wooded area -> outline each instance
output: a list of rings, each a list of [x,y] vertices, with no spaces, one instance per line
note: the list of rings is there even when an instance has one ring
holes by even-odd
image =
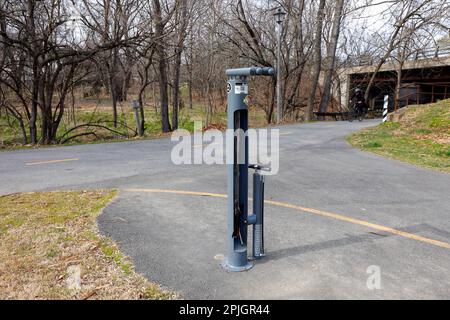
[[[403,63],[425,49],[437,46],[437,40],[448,39],[450,4],[447,0],[311,0],[258,1],[249,0],[0,0],[0,117],[9,118],[8,123],[19,127],[23,144],[46,144],[63,143],[79,135],[96,134],[81,129],[99,127],[118,133],[120,124],[120,105],[125,102],[130,106],[132,100],[138,100],[141,106],[153,106],[161,124],[161,131],[167,133],[180,127],[180,109],[201,106],[207,126],[211,121],[212,115],[226,107],[225,68],[253,65],[275,67],[277,47],[275,12],[280,6],[287,13],[282,26],[281,60],[283,121],[312,121],[313,111],[325,111],[331,107],[341,111],[341,100],[340,70],[369,60],[379,68],[387,61],[395,61],[398,67],[397,74],[400,84]],[[83,103],[83,98],[107,96],[113,123],[68,121],[61,132],[61,123]],[[276,93],[276,78],[252,80],[251,105],[263,112],[267,123],[273,122]],[[146,108],[141,108],[141,130],[146,130]],[[379,30],[373,30],[369,24],[383,20]],[[373,85],[374,73],[366,91]]]

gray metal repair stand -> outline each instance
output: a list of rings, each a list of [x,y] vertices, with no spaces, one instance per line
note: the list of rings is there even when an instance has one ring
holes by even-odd
[[[231,69],[227,70],[228,82],[227,86],[228,96],[228,129],[232,129],[234,133],[232,153],[233,164],[227,163],[228,183],[227,189],[228,197],[228,205],[227,246],[228,254],[221,266],[228,271],[246,271],[254,266],[248,259],[247,249],[248,233],[248,226],[253,224],[253,259],[258,259],[264,256],[263,221],[264,201],[264,177],[261,173],[262,167],[248,164],[248,107],[247,103],[248,87],[247,76],[275,76],[274,68],[266,68],[250,67],[252,68]],[[248,215],[248,168],[254,169],[253,198],[253,215]],[[228,153],[232,150],[227,148]]]

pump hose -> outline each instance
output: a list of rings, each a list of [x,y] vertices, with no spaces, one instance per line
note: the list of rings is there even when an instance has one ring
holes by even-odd
[[[241,242],[242,244],[242,240],[240,232],[240,218],[242,214],[242,212],[238,200],[235,200],[234,205],[234,229],[232,237],[236,239],[237,237],[241,238]]]

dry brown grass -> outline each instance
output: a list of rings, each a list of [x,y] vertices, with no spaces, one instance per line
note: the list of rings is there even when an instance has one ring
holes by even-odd
[[[109,239],[98,234],[96,219],[105,205],[115,197],[116,191],[94,191],[56,192],[16,194],[0,197],[0,299],[168,299],[174,296],[146,280],[135,272],[128,258],[122,255],[115,244]],[[68,271],[71,266],[81,269],[81,288],[69,289],[67,282],[69,275]]]

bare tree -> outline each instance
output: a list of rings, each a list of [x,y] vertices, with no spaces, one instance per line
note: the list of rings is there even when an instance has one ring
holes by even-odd
[[[363,63],[376,63],[375,72],[367,76],[366,98],[368,98],[377,74],[385,62],[390,61],[396,65],[397,86],[395,96],[397,107],[403,79],[405,62],[434,40],[438,30],[445,30],[448,26],[449,3],[445,0],[347,0],[325,1],[286,0],[268,1],[246,0],[14,0],[1,0],[0,5],[0,111],[20,132],[23,143],[52,143],[69,140],[74,137],[58,131],[69,102],[74,110],[78,87],[89,88],[100,94],[102,89],[110,95],[113,127],[121,127],[119,110],[130,95],[136,96],[142,106],[146,106],[146,100],[152,95],[163,133],[179,128],[179,112],[183,101],[181,84],[188,83],[189,108],[203,105],[207,123],[214,122],[216,110],[226,110],[225,68],[253,65],[272,67],[275,61],[277,36],[275,30],[274,10],[281,6],[286,13],[281,36],[282,55],[281,59],[283,110],[285,120],[312,119],[313,112],[321,95],[319,110],[324,111],[341,98],[340,77],[341,69]],[[262,110],[268,123],[274,118],[276,78],[253,79],[250,106]],[[386,7],[381,15],[387,22],[379,32],[366,33],[367,24],[362,17],[362,28],[354,22],[369,7]],[[142,107],[140,128],[145,129],[145,113]],[[73,122],[75,127],[66,130],[75,135],[76,127],[86,125]],[[108,129],[120,134],[120,129]]]
[[[325,8],[326,0],[320,0],[317,15],[317,20],[315,32],[314,49],[314,62],[312,66],[311,77],[311,89],[305,114],[305,121],[311,121],[313,116],[313,111],[315,102],[316,94],[321,67],[322,57],[322,52],[321,48],[322,42],[322,33],[323,23],[325,15]]]
[[[89,33],[85,31],[101,28],[92,13],[91,3],[86,2],[85,13],[78,21],[73,18],[75,6],[73,0],[59,0],[49,1],[23,0],[18,2],[9,0],[2,3],[0,14],[2,23],[0,38],[8,59],[7,67],[2,67],[0,81],[8,90],[13,91],[21,104],[28,123],[30,134],[29,138],[32,144],[40,143],[47,144],[57,142],[57,132],[65,111],[67,94],[87,75],[80,66],[88,60],[105,51],[112,51],[120,46],[125,46],[132,38],[113,37],[106,41],[96,42],[95,38],[86,38]],[[41,135],[38,141],[37,123],[39,110]],[[85,28],[83,32],[74,31],[76,24],[82,24]],[[17,11],[24,14],[17,15]],[[80,3],[76,3],[79,8]]]
[[[167,23],[167,19],[163,19],[161,5],[159,0],[153,0],[153,11],[155,23],[155,33],[156,41],[155,50],[157,54],[158,62],[159,81],[160,93],[161,122],[162,132],[166,133],[171,131],[171,126],[169,120],[169,101],[168,90],[167,59],[166,55],[165,46],[164,30]]]
[[[402,31],[410,20],[420,20],[424,21],[428,20],[432,20],[436,18],[442,18],[442,13],[448,10],[448,3],[444,0],[425,0],[421,1],[415,0],[406,0],[402,1],[394,1],[390,9],[393,19],[394,19],[392,32],[384,45],[385,51],[377,64],[368,84],[365,95],[366,102],[369,99],[370,91],[373,85],[378,72],[386,61],[390,56],[392,52],[399,44],[402,40]]]
[[[140,58],[135,65],[137,65],[136,69],[139,79],[138,100],[140,107],[141,105],[140,112],[141,119],[140,128],[141,132],[145,132],[145,103],[144,98],[147,87],[154,81],[151,77],[151,68],[153,65],[153,60],[155,49],[154,41],[150,39],[145,39],[141,44],[136,50]]]
[[[336,52],[338,44],[341,26],[342,16],[345,0],[336,0],[334,7],[334,13],[332,25],[331,38],[329,44],[327,48],[327,57],[325,75],[324,79],[324,83],[322,87],[322,93],[323,93],[319,108],[320,112],[326,112],[330,99],[333,74],[335,70]]]
[[[83,55],[79,55],[74,45],[68,41],[65,26],[69,20],[69,15],[64,7],[65,1],[43,2],[32,0],[18,2],[5,2],[1,8],[2,23],[1,40],[9,57],[9,67],[2,69],[6,76],[2,76],[0,81],[16,94],[22,104],[28,119],[30,132],[30,142],[34,144],[38,142],[37,122],[39,109],[41,113],[41,143],[48,144],[55,141],[57,131],[65,109],[65,102],[68,91],[74,83],[74,74],[78,64],[83,60]],[[17,11],[25,13],[21,16],[15,15]],[[59,94],[55,101],[55,93]],[[13,69],[19,73],[12,73]]]
[[[126,100],[128,88],[130,84],[131,74],[135,59],[134,52],[130,47],[135,40],[144,38],[146,31],[147,25],[143,19],[140,19],[140,13],[144,7],[138,0],[80,0],[83,5],[79,10],[81,19],[86,27],[86,31],[90,40],[97,45],[102,47],[110,43],[122,43],[95,56],[100,73],[104,75],[106,84],[110,94],[112,103],[113,119],[113,124],[116,129],[118,120],[117,103]],[[136,31],[138,25],[140,30]],[[77,5],[74,1],[74,6]]]
[[[175,45],[175,58],[174,65],[173,88],[173,97],[172,126],[173,130],[178,129],[178,116],[180,104],[180,80],[181,68],[182,56],[185,42],[187,34],[188,20],[188,0],[179,0],[178,10],[176,10],[175,17],[176,38],[177,42]]]

